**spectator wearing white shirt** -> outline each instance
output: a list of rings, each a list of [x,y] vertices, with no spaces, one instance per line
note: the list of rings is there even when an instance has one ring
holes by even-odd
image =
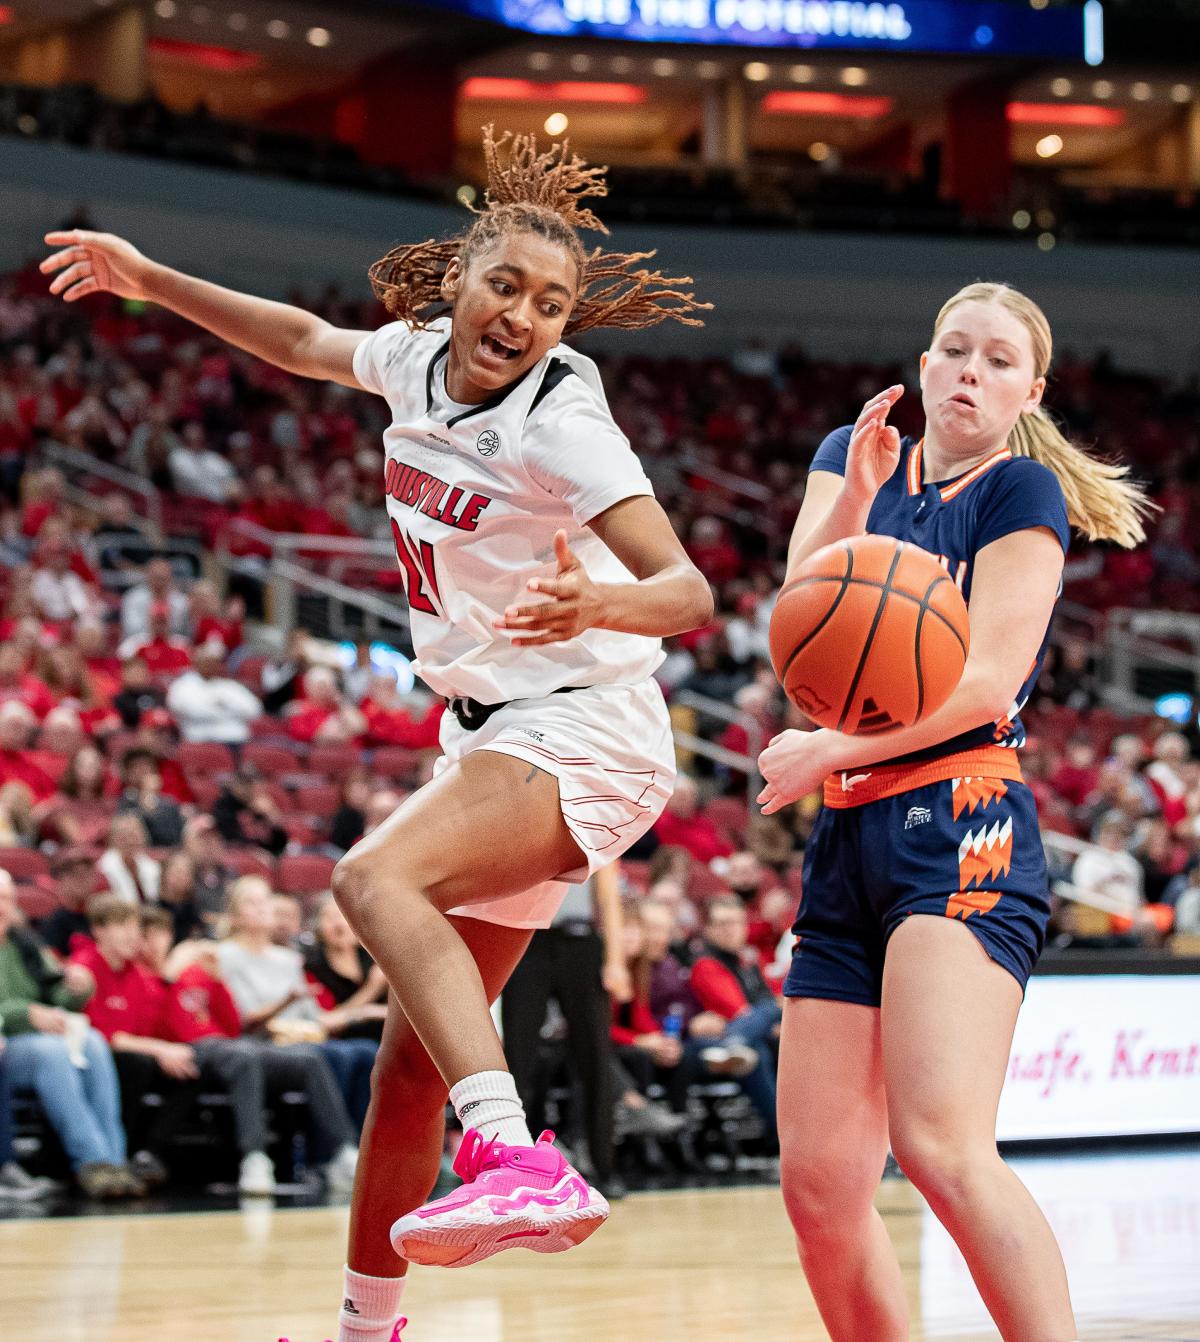
[[[150,617],[152,608],[165,603],[169,610],[169,633],[177,635],[186,635],[189,627],[190,613],[187,597],[175,584],[170,564],[165,558],[155,558],[146,565],[143,582],[129,589],[122,600],[121,617],[122,640],[144,640],[150,636]]]
[[[109,833],[109,847],[97,861],[96,868],[113,894],[130,904],[157,903],[162,865],[148,854],[148,834],[142,819],[136,813],[122,813],[113,818]]]
[[[31,590],[43,619],[58,622],[70,621],[95,615],[99,610],[98,595],[70,567],[70,547],[64,538],[47,535],[37,549],[37,566],[32,579]]]
[[[168,464],[176,492],[186,497],[199,498],[218,504],[225,503],[236,477],[233,466],[227,458],[207,446],[203,425],[193,421],[183,427],[181,443],[170,451]]]
[[[224,674],[224,645],[212,639],[194,650],[194,667],[174,680],[167,691],[166,706],[178,725],[184,740],[191,742],[218,742],[230,745],[242,744],[250,738],[250,724],[263,714],[262,702],[245,686]]]

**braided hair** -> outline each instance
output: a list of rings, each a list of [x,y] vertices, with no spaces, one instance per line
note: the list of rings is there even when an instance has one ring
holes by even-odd
[[[638,266],[654,256],[654,252],[604,252],[598,247],[588,252],[578,237],[579,230],[609,233],[585,200],[607,196],[606,168],[586,165],[564,142],[539,153],[533,136],[505,133],[497,139],[490,124],[482,133],[488,181],[482,207],[471,209],[476,217],[469,229],[451,238],[399,246],[371,266],[369,273],[374,293],[393,317],[419,330],[446,310],[441,284],[451,260],[457,259],[465,270],[472,258],[506,235],[531,233],[563,247],[575,262],[578,276],[577,295],[563,333],[569,337],[596,328],[644,329],[670,319],[691,327],[704,324],[696,313],[712,308],[689,291],[690,277],[672,277]]]

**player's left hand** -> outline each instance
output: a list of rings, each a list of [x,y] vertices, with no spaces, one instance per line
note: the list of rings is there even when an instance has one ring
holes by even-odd
[[[582,564],[570,549],[565,532],[560,530],[555,534],[554,547],[559,570],[554,578],[533,578],[528,583],[529,591],[551,599],[534,604],[509,606],[494,628],[524,635],[513,640],[514,646],[536,646],[568,640],[596,625],[602,616],[601,589],[590,578]]]
[[[827,730],[805,731],[790,729],[774,737],[759,757],[758,764],[765,781],[764,787],[756,799],[765,815],[770,815],[810,794],[820,786],[826,776],[841,766],[835,751],[836,734]]]

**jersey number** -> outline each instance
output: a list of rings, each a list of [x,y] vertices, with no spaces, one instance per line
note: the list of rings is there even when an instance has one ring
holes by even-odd
[[[408,601],[411,609],[440,618],[442,613],[439,608],[440,596],[436,574],[434,551],[428,541],[414,539],[401,530],[395,521],[391,519],[391,527],[395,543],[397,555],[406,576]]]

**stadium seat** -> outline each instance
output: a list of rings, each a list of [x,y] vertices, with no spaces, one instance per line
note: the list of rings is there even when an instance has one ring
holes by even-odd
[[[357,747],[350,745],[314,745],[310,748],[307,764],[308,770],[332,778],[340,778],[361,762],[362,753]]]
[[[192,775],[210,776],[231,772],[235,766],[234,756],[229,746],[215,742],[184,742],[179,745],[177,752],[177,762],[192,782]]]
[[[59,901],[50,890],[35,885],[17,884],[16,889],[17,905],[26,918],[33,921],[47,917],[59,907]]]
[[[265,777],[270,778],[296,770],[302,762],[297,751],[280,745],[252,740],[243,747],[242,758],[244,763],[254,765]]]
[[[8,872],[16,883],[32,881],[39,877],[49,875],[50,867],[47,858],[37,850],[15,847],[10,848],[0,848],[0,869]]]
[[[380,747],[374,751],[371,760],[371,769],[373,774],[378,777],[406,783],[413,779],[419,760],[418,752],[400,747]]]
[[[712,800],[704,808],[704,813],[730,842],[740,847],[743,842],[748,821],[748,813],[745,801],[734,797],[720,797]]]
[[[324,892],[330,888],[330,879],[335,863],[333,859],[314,854],[284,855],[278,861],[274,888],[280,893],[301,895]]]
[[[275,876],[275,864],[272,858],[257,850],[229,848],[226,852],[224,861],[234,870],[238,876],[253,875],[263,877],[274,884]]]
[[[307,816],[330,820],[341,806],[341,793],[339,788],[331,784],[324,783],[297,788],[294,792],[293,808]]]

